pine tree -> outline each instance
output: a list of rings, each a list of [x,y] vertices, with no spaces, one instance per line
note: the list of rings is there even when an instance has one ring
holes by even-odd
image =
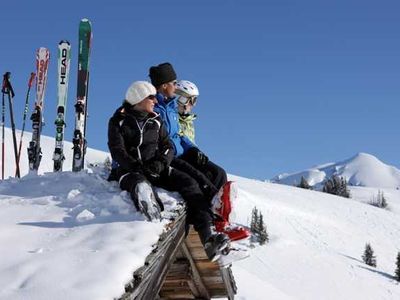
[[[269,241],[269,237],[267,231],[266,225],[265,225],[262,213],[255,206],[252,211],[252,214],[250,228],[252,233],[256,240],[257,241],[262,245]]]
[[[395,272],[395,279],[400,282],[400,252],[398,252],[396,265],[397,267],[396,271]]]
[[[252,214],[250,228],[251,232],[255,233],[255,235],[258,231],[258,223],[259,225],[258,216],[258,211],[256,207],[254,207],[252,211]]]
[[[108,157],[110,156],[107,156],[104,162],[104,168],[107,170],[111,170],[112,163],[110,158]]]
[[[388,204],[383,192],[379,190],[378,189],[378,193],[377,197],[373,196],[371,202],[370,200],[369,204],[374,206],[376,207],[383,208],[387,208]]]
[[[298,184],[297,187],[307,189],[311,189],[313,188],[309,185],[308,181],[303,177],[305,176],[302,176],[301,179],[299,186]]]
[[[385,208],[389,205],[388,204],[385,197],[383,192],[382,191],[378,191],[378,199],[379,207],[381,208]]]
[[[376,267],[376,257],[374,256],[374,252],[370,244],[368,242],[365,247],[365,250],[363,255],[362,256],[363,261],[368,265],[374,267]]]
[[[269,237],[267,232],[266,225],[265,225],[263,220],[263,216],[260,211],[258,223],[258,231],[260,245],[262,245],[269,241]]]
[[[323,188],[323,192],[332,194],[340,196],[347,198],[350,198],[350,193],[348,188],[346,179],[342,177],[339,177],[335,175],[332,176],[332,177],[325,182]]]

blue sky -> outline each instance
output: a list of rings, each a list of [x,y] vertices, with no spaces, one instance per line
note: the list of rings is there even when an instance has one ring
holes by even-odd
[[[131,81],[147,79],[149,66],[168,61],[173,64],[179,78],[194,81],[201,91],[197,108],[196,138],[199,146],[213,160],[226,168],[228,172],[252,178],[265,179],[280,173],[297,171],[316,164],[345,159],[359,152],[371,153],[387,163],[400,167],[399,115],[400,111],[400,1],[378,1],[340,0],[336,1],[254,0],[186,1],[182,0],[158,1],[109,1],[99,2],[70,1],[64,4],[58,1],[14,1],[2,2],[0,62],[1,72],[10,71],[16,93],[15,104],[17,128],[21,128],[23,106],[28,76],[34,69],[35,50],[40,46],[48,47],[52,54],[44,114],[46,125],[42,133],[52,136],[55,132],[54,120],[56,116],[56,53],[58,42],[64,38],[72,43],[72,60],[68,101],[66,139],[71,141],[73,128],[73,108],[76,92],[77,36],[79,20],[85,16],[92,21],[94,36],[90,70],[89,113],[87,136],[89,147],[107,150],[106,137],[108,119],[121,102]],[[35,101],[31,96],[30,109]]]

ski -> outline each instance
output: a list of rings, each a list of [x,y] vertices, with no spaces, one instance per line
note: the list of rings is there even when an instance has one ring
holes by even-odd
[[[58,76],[57,80],[58,86],[58,96],[57,113],[57,117],[55,121],[56,129],[55,144],[55,148],[53,156],[54,166],[53,171],[62,171],[63,163],[65,158],[63,150],[64,133],[65,125],[65,114],[66,108],[68,87],[70,64],[70,51],[71,47],[69,42],[64,40],[59,43],[58,50]]]
[[[25,101],[25,105],[23,115],[23,121],[21,133],[19,146],[18,153],[18,163],[19,165],[21,154],[22,145],[23,139],[23,135],[25,130],[26,118],[29,108],[29,98],[32,85],[34,80],[35,80],[36,74],[32,72],[29,79],[28,84],[28,88]]]
[[[78,62],[77,96],[75,107],[75,126],[73,140],[73,163],[72,170],[75,172],[82,170],[84,167],[84,158],[86,150],[86,129],[87,109],[89,74],[89,60],[91,47],[92,33],[91,24],[88,19],[81,19],[79,27],[79,39]]]
[[[247,258],[250,256],[250,252],[248,248],[248,247],[240,245],[236,245],[233,241],[229,246],[224,249],[221,256],[219,257],[217,261],[219,265],[221,268],[225,268],[230,267],[233,263]]]
[[[42,117],[44,105],[44,98],[47,80],[47,74],[50,56],[48,49],[42,47],[37,50],[36,57],[37,76],[36,85],[36,99],[33,112],[31,116],[32,124],[32,138],[29,144],[28,150],[29,168],[30,172],[37,172],[39,167],[42,155],[41,150],[40,143],[40,139],[43,123],[43,117]]]
[[[9,103],[10,114],[10,118],[12,130],[12,134],[14,150],[15,159],[16,167],[16,177],[20,178],[20,171],[18,161],[17,141],[16,138],[15,125],[13,109],[13,99],[15,95],[14,91],[11,84],[10,79],[11,74],[10,72],[6,72],[3,77],[3,85],[2,89],[3,97],[6,93],[8,95]]]

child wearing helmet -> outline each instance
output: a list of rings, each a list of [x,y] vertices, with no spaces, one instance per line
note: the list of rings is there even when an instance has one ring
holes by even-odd
[[[179,115],[180,135],[187,136],[195,145],[195,134],[194,121],[197,117],[196,114],[192,113],[192,108],[196,105],[199,94],[199,90],[195,84],[187,80],[180,80],[177,84],[175,92],[177,96],[178,108]]]
[[[168,129],[169,136],[174,145],[175,157],[171,164],[171,166],[188,174],[198,182],[203,192],[209,200],[214,200],[214,198],[221,189],[230,193],[231,189],[226,189],[225,186],[230,186],[230,182],[227,182],[227,175],[224,169],[211,161],[199,148],[194,142],[194,133],[193,118],[189,118],[192,107],[196,104],[199,93],[197,86],[191,82],[187,81],[176,82],[177,76],[171,64],[164,63],[157,66],[152,66],[149,70],[149,74],[152,84],[157,88],[157,99],[158,103],[155,106],[155,110],[162,118]],[[248,232],[242,231],[229,232],[225,231],[226,224],[229,224],[229,216],[230,210],[223,210],[227,213],[218,213],[222,218],[219,232],[226,232],[230,238],[237,239],[249,236]]]

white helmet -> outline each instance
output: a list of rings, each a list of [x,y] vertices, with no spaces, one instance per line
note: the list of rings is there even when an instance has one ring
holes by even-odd
[[[199,95],[199,91],[196,85],[193,83],[189,81],[185,80],[181,80],[177,83],[176,90],[176,94],[181,95],[187,97],[198,97]]]

